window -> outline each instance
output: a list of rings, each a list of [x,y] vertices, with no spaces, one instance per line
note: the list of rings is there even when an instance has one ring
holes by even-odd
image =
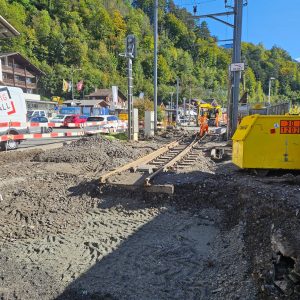
[[[34,111],[30,110],[28,111],[27,112],[27,117],[30,118],[33,114]]]
[[[21,81],[25,82],[25,77],[17,75],[15,75],[15,79]]]
[[[70,116],[65,118],[65,122],[72,122],[72,121],[74,117]]]
[[[106,119],[109,121],[117,121],[118,120],[116,116],[111,116]]]
[[[104,118],[102,117],[88,117],[87,121],[90,122],[99,122],[104,121]]]
[[[63,120],[65,117],[65,115],[58,115],[54,118],[56,119],[60,119]]]

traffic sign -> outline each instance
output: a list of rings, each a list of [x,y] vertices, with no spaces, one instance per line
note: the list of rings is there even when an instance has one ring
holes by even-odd
[[[245,64],[243,63],[234,63],[230,65],[230,70],[231,72],[244,71],[245,67]]]

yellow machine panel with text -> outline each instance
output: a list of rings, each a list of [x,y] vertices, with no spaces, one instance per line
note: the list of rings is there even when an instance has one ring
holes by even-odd
[[[253,115],[244,117],[238,127],[232,139],[233,141],[233,148],[232,159],[233,163],[241,168],[268,169],[281,169],[300,170],[300,116],[288,115],[275,115],[271,116],[259,115]]]

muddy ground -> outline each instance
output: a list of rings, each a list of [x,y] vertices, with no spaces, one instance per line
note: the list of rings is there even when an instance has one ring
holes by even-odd
[[[205,150],[218,142],[203,143],[203,154],[191,168],[160,176],[159,181],[176,184],[174,195],[150,194],[143,191],[129,191],[109,186],[99,187],[98,180],[100,175],[113,168],[153,151],[175,137],[171,136],[151,141],[131,144],[99,138],[86,138],[56,150],[0,153],[0,296],[5,299],[229,299],[299,299],[297,292],[299,284],[296,279],[288,288],[283,285],[281,290],[274,285],[272,255],[281,251],[295,263],[292,267],[297,275],[300,271],[298,257],[300,241],[299,232],[300,188],[298,174],[273,173],[264,179],[236,169],[230,162],[230,157],[220,162],[213,162]]]

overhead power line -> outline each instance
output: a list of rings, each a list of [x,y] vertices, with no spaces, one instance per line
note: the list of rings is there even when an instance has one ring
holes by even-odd
[[[242,29],[243,11],[243,7],[248,4],[248,0],[233,0],[234,4],[233,6],[230,0],[230,4],[228,0],[224,0],[225,8],[230,10],[224,12],[208,14],[200,15],[192,17],[195,19],[209,18],[222,23],[232,28],[233,28],[233,43],[232,64],[241,64],[241,45]],[[229,111],[228,137],[232,137],[237,127],[238,121],[238,106],[239,100],[241,69],[232,69],[230,76],[231,86],[228,97],[229,101],[228,107]],[[230,16],[234,16],[234,24],[230,23],[222,19],[223,17],[227,17]]]

